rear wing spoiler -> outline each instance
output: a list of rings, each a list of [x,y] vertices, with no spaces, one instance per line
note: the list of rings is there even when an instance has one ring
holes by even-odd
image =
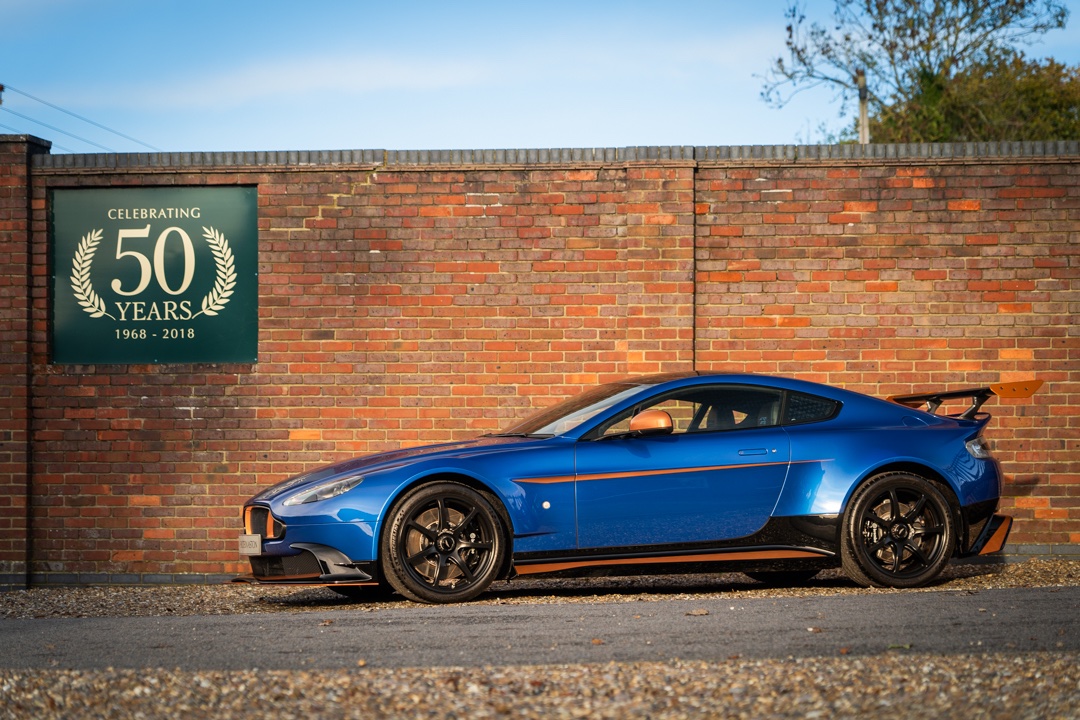
[[[1033,379],[1025,381],[993,384],[988,386],[955,391],[946,391],[888,397],[888,400],[917,409],[925,403],[929,412],[935,414],[944,401],[959,398],[972,398],[972,404],[963,412],[957,416],[961,419],[973,419],[983,404],[993,396],[1008,398],[1030,398],[1043,384],[1042,380]]]

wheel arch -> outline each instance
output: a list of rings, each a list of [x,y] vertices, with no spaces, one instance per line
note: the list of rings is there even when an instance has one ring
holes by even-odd
[[[908,461],[895,461],[874,468],[866,473],[855,483],[851,487],[845,498],[841,512],[841,517],[846,518],[851,499],[859,488],[877,476],[892,473],[906,473],[922,477],[934,484],[942,493],[948,503],[951,515],[957,529],[957,537],[964,537],[967,531],[965,524],[957,491],[944,475],[926,464]],[[954,555],[960,551],[959,542],[953,550]],[[838,526],[838,533],[842,532],[844,524],[842,521]]]
[[[382,546],[382,536],[388,529],[387,519],[392,516],[398,505],[414,490],[422,486],[438,482],[452,482],[466,486],[482,494],[494,508],[505,528],[508,549],[502,566],[499,570],[497,578],[502,579],[509,577],[513,564],[514,525],[503,498],[492,487],[473,476],[453,471],[441,470],[417,477],[402,485],[389,499],[379,519],[378,530],[374,538],[377,562],[381,563],[383,559],[378,551]]]

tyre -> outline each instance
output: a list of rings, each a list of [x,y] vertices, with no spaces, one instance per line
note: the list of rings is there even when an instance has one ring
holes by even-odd
[[[936,485],[923,477],[907,473],[893,472],[873,477],[855,491],[845,514],[841,550],[843,571],[854,581],[865,586],[903,588],[923,586],[937,577],[952,557],[955,540],[955,523],[948,501]]]
[[[394,589],[411,600],[428,603],[451,603],[471,600],[484,591],[496,577],[503,565],[508,545],[506,532],[492,503],[481,493],[467,486],[452,482],[436,482],[421,486],[407,494],[391,512],[389,524],[381,539],[380,548],[384,577]]]
[[[752,579],[764,584],[777,587],[788,586],[794,586],[802,584],[808,581],[820,572],[816,569],[810,570],[787,570],[765,571],[752,571],[743,573]]]

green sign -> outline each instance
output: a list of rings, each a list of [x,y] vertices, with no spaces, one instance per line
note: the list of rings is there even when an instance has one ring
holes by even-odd
[[[164,187],[160,188],[52,190],[50,206],[52,251],[52,361],[65,364],[251,362],[257,361],[258,319],[257,238],[257,189],[253,187]]]

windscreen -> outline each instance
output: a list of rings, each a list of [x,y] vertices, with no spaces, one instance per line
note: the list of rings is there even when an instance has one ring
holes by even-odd
[[[551,436],[564,434],[629,397],[641,392],[651,386],[622,383],[612,383],[595,388],[540,411],[508,428],[500,434],[505,435]]]

